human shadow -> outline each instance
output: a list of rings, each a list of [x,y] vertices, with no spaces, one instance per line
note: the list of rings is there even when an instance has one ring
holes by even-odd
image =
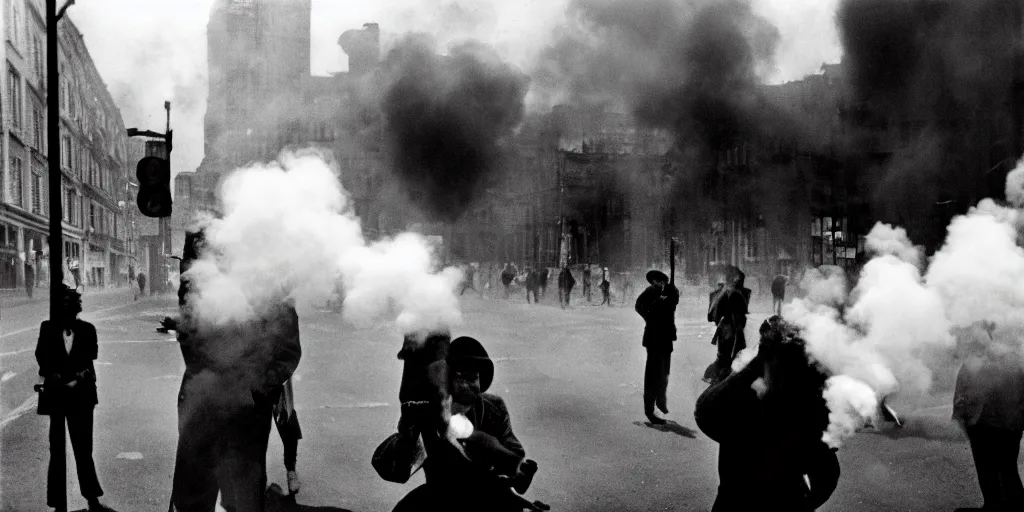
[[[666,420],[666,424],[653,424],[649,422],[634,421],[633,425],[650,428],[658,431],[671,433],[691,439],[695,439],[697,431],[681,425],[671,420]]]
[[[315,506],[300,504],[296,503],[295,497],[285,493],[279,485],[275,483],[270,485],[266,494],[266,501],[265,512],[352,512],[351,510],[330,506]]]

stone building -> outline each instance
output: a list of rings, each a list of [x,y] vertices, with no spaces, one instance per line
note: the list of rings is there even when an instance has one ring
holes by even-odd
[[[127,188],[128,176],[125,129],[120,113],[93,63],[80,33],[70,19],[64,18],[60,23],[59,37],[61,128],[61,151],[64,254],[77,263],[83,283],[89,288],[126,285],[133,250],[127,242],[130,212]],[[37,287],[48,283],[49,256],[48,237],[48,175],[45,92],[46,54],[45,5],[44,0],[6,0],[3,5],[3,69],[0,91],[3,114],[0,118],[2,172],[0,176],[0,288],[24,287],[27,269],[35,278]]]

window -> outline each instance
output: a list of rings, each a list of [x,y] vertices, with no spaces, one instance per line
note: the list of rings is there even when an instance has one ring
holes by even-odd
[[[23,206],[23,161],[17,157],[11,157],[10,162],[10,172],[11,176],[10,187],[10,191],[11,203],[18,206]]]
[[[39,109],[33,105],[32,116],[33,127],[32,132],[33,145],[40,153],[44,152],[43,144],[42,125],[42,116]]]
[[[89,163],[89,183],[95,186],[101,186],[100,179],[98,175],[98,171],[97,167],[93,161],[91,156],[87,152],[86,157]]]
[[[68,81],[65,77],[60,80],[60,110],[62,114],[67,114],[70,101],[70,95],[69,91],[70,89]],[[61,73],[65,72],[64,71],[64,66],[62,66]]]
[[[9,68],[8,79],[8,95],[10,103],[9,106],[11,125],[13,129],[17,130],[21,129],[23,112],[21,107],[22,103],[20,75],[12,68]]]
[[[23,23],[22,24],[19,2],[14,1],[12,2],[7,2],[11,9],[10,18],[6,17],[8,22],[6,27],[7,39],[14,47],[20,49],[21,45],[21,35]]]
[[[31,189],[31,209],[32,213],[43,214],[42,201],[42,190],[43,184],[41,175],[34,173],[32,174]]]
[[[60,138],[61,150],[61,162],[62,168],[67,169],[71,169],[71,141],[70,136],[65,135]]]
[[[95,204],[90,203],[89,209],[90,213],[90,221],[89,226],[94,230],[96,226],[96,218],[97,214]]]
[[[43,63],[45,59],[43,54],[44,48],[40,39],[37,35],[33,37],[33,46],[34,64],[36,76],[39,81],[44,81],[44,68]]]
[[[66,185],[66,181],[62,179],[61,196],[61,205],[63,205],[62,212],[62,220],[66,222],[70,219],[68,217],[70,209],[68,206],[69,189],[64,185]]]

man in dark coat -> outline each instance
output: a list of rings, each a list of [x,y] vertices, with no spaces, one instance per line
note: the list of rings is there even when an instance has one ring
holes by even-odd
[[[706,369],[703,380],[712,384],[719,381],[730,373],[732,362],[738,353],[746,347],[744,331],[748,312],[748,307],[751,290],[744,287],[745,276],[742,271],[735,267],[726,275],[726,286],[719,292],[709,313],[711,321],[716,324],[716,331],[712,340],[712,344],[716,344],[718,348],[716,358]]]
[[[650,286],[638,296],[634,309],[646,322],[642,344],[646,348],[647,354],[644,383],[644,408],[645,414],[652,424],[664,424],[666,421],[656,416],[654,409],[656,405],[663,413],[668,414],[667,403],[667,390],[673,344],[677,338],[676,327],[674,321],[675,311],[679,301],[679,290],[669,282],[669,278],[661,271],[651,270],[646,276]]]
[[[745,512],[755,510],[811,512],[826,502],[838,484],[840,469],[836,454],[820,439],[829,422],[829,411],[822,395],[827,376],[824,370],[809,362],[802,341],[776,316],[762,324],[759,353],[746,367],[711,386],[698,398],[695,409],[696,425],[710,438],[719,443],[719,490],[711,512]]]
[[[282,298],[259,309],[255,318],[244,322],[216,325],[203,319],[202,312],[193,310],[187,271],[202,249],[203,233],[188,233],[181,266],[182,281],[178,291],[182,317],[174,325],[186,367],[178,399],[179,434],[170,510],[186,512],[209,512],[214,508],[219,490],[222,495],[222,506],[229,511],[263,511],[266,485],[266,454],[275,406],[279,399],[286,381],[292,377],[301,357],[298,317],[292,301]]]
[[[572,290],[575,284],[575,280],[570,270],[568,265],[566,265],[559,274],[558,281],[560,300],[560,304],[563,308],[569,304]]]
[[[34,267],[30,262],[26,262],[24,266],[25,272],[25,285],[27,293],[28,298],[31,299],[33,295],[33,291],[35,286],[35,271]]]
[[[539,271],[537,280],[541,298],[544,298],[546,294],[546,287],[548,282],[549,276],[549,269],[546,267],[542,267]]]
[[[784,301],[787,282],[787,277],[780,274],[775,277],[771,284],[771,290],[773,298],[773,310],[775,315],[781,315],[781,309]]]
[[[144,273],[140,272],[137,277],[138,284],[139,288],[139,294],[145,296],[146,276]]]
[[[462,433],[458,441],[464,450],[455,449],[435,427],[433,405],[404,402],[397,432],[376,449],[372,462],[379,475],[387,481],[405,483],[422,463],[426,476],[426,484],[419,486],[403,498],[393,510],[398,512],[445,510],[464,512],[484,510],[500,512],[522,512],[524,505],[523,500],[511,492],[512,487],[520,494],[526,491],[537,468],[536,463],[526,458],[524,448],[513,432],[508,408],[500,397],[486,393],[494,377],[494,366],[482,345],[473,338],[461,337],[452,341],[446,358],[448,390],[451,396],[451,414],[462,414],[472,425],[471,433]]]
[[[980,346],[967,358],[957,376],[955,389],[953,419],[960,423],[968,437],[984,502],[983,508],[962,508],[957,511],[978,510],[1007,511],[1024,509],[1024,491],[1017,464],[1021,440],[1024,433],[1024,367],[1017,352],[990,341],[991,346],[984,348]]]
[[[39,414],[50,415],[50,462],[47,478],[47,504],[53,508],[65,502],[65,475],[53,461],[66,459],[63,423],[66,421],[75,459],[80,487],[90,512],[108,510],[99,503],[98,498],[104,494],[98,479],[92,454],[93,442],[93,415],[98,399],[94,362],[98,355],[98,342],[95,326],[77,318],[82,309],[80,293],[65,286],[61,306],[62,317],[55,322],[42,321],[35,354],[39,369],[39,376],[44,379],[43,390],[39,399]]]
[[[538,304],[539,300],[538,296],[539,282],[538,284],[539,278],[537,271],[529,267],[525,281],[527,301],[529,304],[530,302],[531,293],[533,296],[533,302]]]

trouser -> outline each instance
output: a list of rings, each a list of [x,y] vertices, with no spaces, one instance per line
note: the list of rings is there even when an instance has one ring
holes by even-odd
[[[172,490],[172,510],[183,512],[214,512],[219,491],[222,505],[226,511],[263,511],[266,485],[266,455],[272,421],[273,405],[278,396],[263,396],[253,393],[253,402],[230,411],[209,403],[179,404],[179,415],[185,412],[185,417],[179,419],[179,436]]]
[[[644,381],[644,404],[645,414],[653,414],[655,403],[662,409],[667,408],[667,388],[670,371],[671,351],[660,349],[652,349],[648,347]]]
[[[607,290],[602,290],[603,301],[602,301],[601,305],[607,304],[611,307],[610,292]]]
[[[974,425],[966,429],[976,467],[980,487],[984,500],[984,509],[996,511],[1017,511],[1024,510],[1024,487],[1018,472],[1017,461],[1023,432],[1013,430],[982,425]]]
[[[297,415],[294,409],[294,398],[290,379],[282,388],[282,392],[273,410],[273,419],[284,448],[284,464],[287,471],[295,471],[296,467],[298,442],[302,437],[301,429]]]
[[[528,288],[527,291],[526,295],[527,299],[527,302],[530,303],[530,298],[532,293],[534,303],[538,303],[539,302],[538,295],[538,290],[535,288]]]
[[[588,284],[584,284],[583,289],[583,294],[588,302],[590,302],[592,297],[591,292],[591,286]]]
[[[570,301],[572,288],[571,287],[565,288],[560,289],[560,303],[564,305],[569,305]]]
[[[50,459],[47,478],[47,504],[52,507],[65,500],[66,487],[65,482],[66,475],[58,468],[57,460],[66,460],[64,430],[62,424],[66,422],[68,434],[72,445],[82,496],[88,500],[102,496],[103,492],[98,479],[92,454],[93,444],[93,417],[94,407],[67,411],[65,416],[50,416]]]
[[[781,315],[781,310],[784,300],[784,296],[780,295],[773,295],[773,310],[776,315]]]

